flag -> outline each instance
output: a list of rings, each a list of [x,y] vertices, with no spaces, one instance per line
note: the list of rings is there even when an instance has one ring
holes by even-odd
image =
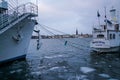
[[[106,7],[104,7],[105,9],[105,19],[107,19],[106,12]]]
[[[106,16],[105,14],[105,18],[108,18]]]
[[[97,17],[100,17],[99,11],[97,11]]]

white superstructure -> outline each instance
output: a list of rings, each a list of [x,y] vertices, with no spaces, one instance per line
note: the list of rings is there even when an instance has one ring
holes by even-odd
[[[4,62],[9,61],[15,60],[21,58],[25,58],[27,51],[28,47],[31,37],[34,27],[37,23],[35,19],[32,17],[37,17],[38,15],[38,8],[35,4],[31,3],[29,3],[23,4],[15,8],[13,8],[9,10],[7,7],[9,6],[6,1],[2,0],[2,2],[0,4],[0,63]]]
[[[104,21],[104,24],[101,25],[101,23],[98,28],[95,28],[94,26],[93,31],[93,40],[91,42],[90,46],[92,50],[92,51],[101,52],[115,52],[120,50],[120,27],[119,18],[117,14],[116,16],[116,9],[112,9],[110,10],[111,18],[109,21],[106,16],[104,17],[106,17]]]

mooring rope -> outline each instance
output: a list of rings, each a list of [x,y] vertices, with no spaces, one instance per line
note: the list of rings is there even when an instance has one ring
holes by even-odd
[[[84,47],[85,45],[82,45],[74,42],[71,42],[71,41],[62,38],[62,39],[57,39],[65,43],[65,44],[64,44],[65,46],[68,45],[72,47],[82,50],[83,50],[82,47]],[[45,25],[41,24],[38,23],[39,26],[48,33],[52,34],[52,35],[56,35],[52,32],[46,28],[48,28],[57,32],[59,32],[59,33],[67,34],[61,31],[49,27]],[[83,46],[81,47],[81,46]],[[68,34],[69,35],[69,34]],[[76,46],[75,46],[76,45]]]

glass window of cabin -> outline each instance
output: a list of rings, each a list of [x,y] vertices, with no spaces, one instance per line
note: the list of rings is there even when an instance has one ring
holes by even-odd
[[[115,34],[113,34],[113,39],[115,39]]]
[[[119,31],[119,24],[115,24],[115,30],[118,31]]]
[[[98,36],[97,34],[97,38],[104,38],[104,35],[103,34],[99,34]]]
[[[104,25],[104,30],[106,30],[106,25]]]
[[[109,38],[112,39],[112,34],[110,34]]]

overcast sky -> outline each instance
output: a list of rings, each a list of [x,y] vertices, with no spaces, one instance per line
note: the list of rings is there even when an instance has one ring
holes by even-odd
[[[78,29],[79,33],[91,33],[92,31],[92,26],[96,24],[97,24],[98,20],[97,19],[97,11],[99,10],[101,16],[101,20],[103,16],[104,18],[105,11],[104,13],[104,8],[106,5],[107,13],[109,16],[109,11],[112,7],[113,5],[116,9],[120,11],[120,0],[39,0],[39,23],[44,24],[50,27],[57,29],[66,33],[70,33],[71,34],[75,33],[76,28]],[[42,34],[45,31],[41,31]]]
[[[104,7],[106,7],[107,11],[107,15],[108,15],[109,15],[109,11],[112,7],[113,5],[119,12],[120,10],[120,0],[38,0],[39,10],[39,14],[38,21],[41,25],[42,24],[46,25],[52,28],[54,28],[63,32],[71,34],[74,34],[76,29],[78,29],[79,33],[92,33],[92,26],[96,24],[98,24],[97,13],[98,9],[101,16],[100,20],[101,19],[102,20],[103,16],[104,18],[105,12]],[[40,28],[41,30],[41,34],[48,34],[45,31]],[[29,0],[36,3],[37,0]],[[108,17],[109,17],[109,16],[106,16]]]

